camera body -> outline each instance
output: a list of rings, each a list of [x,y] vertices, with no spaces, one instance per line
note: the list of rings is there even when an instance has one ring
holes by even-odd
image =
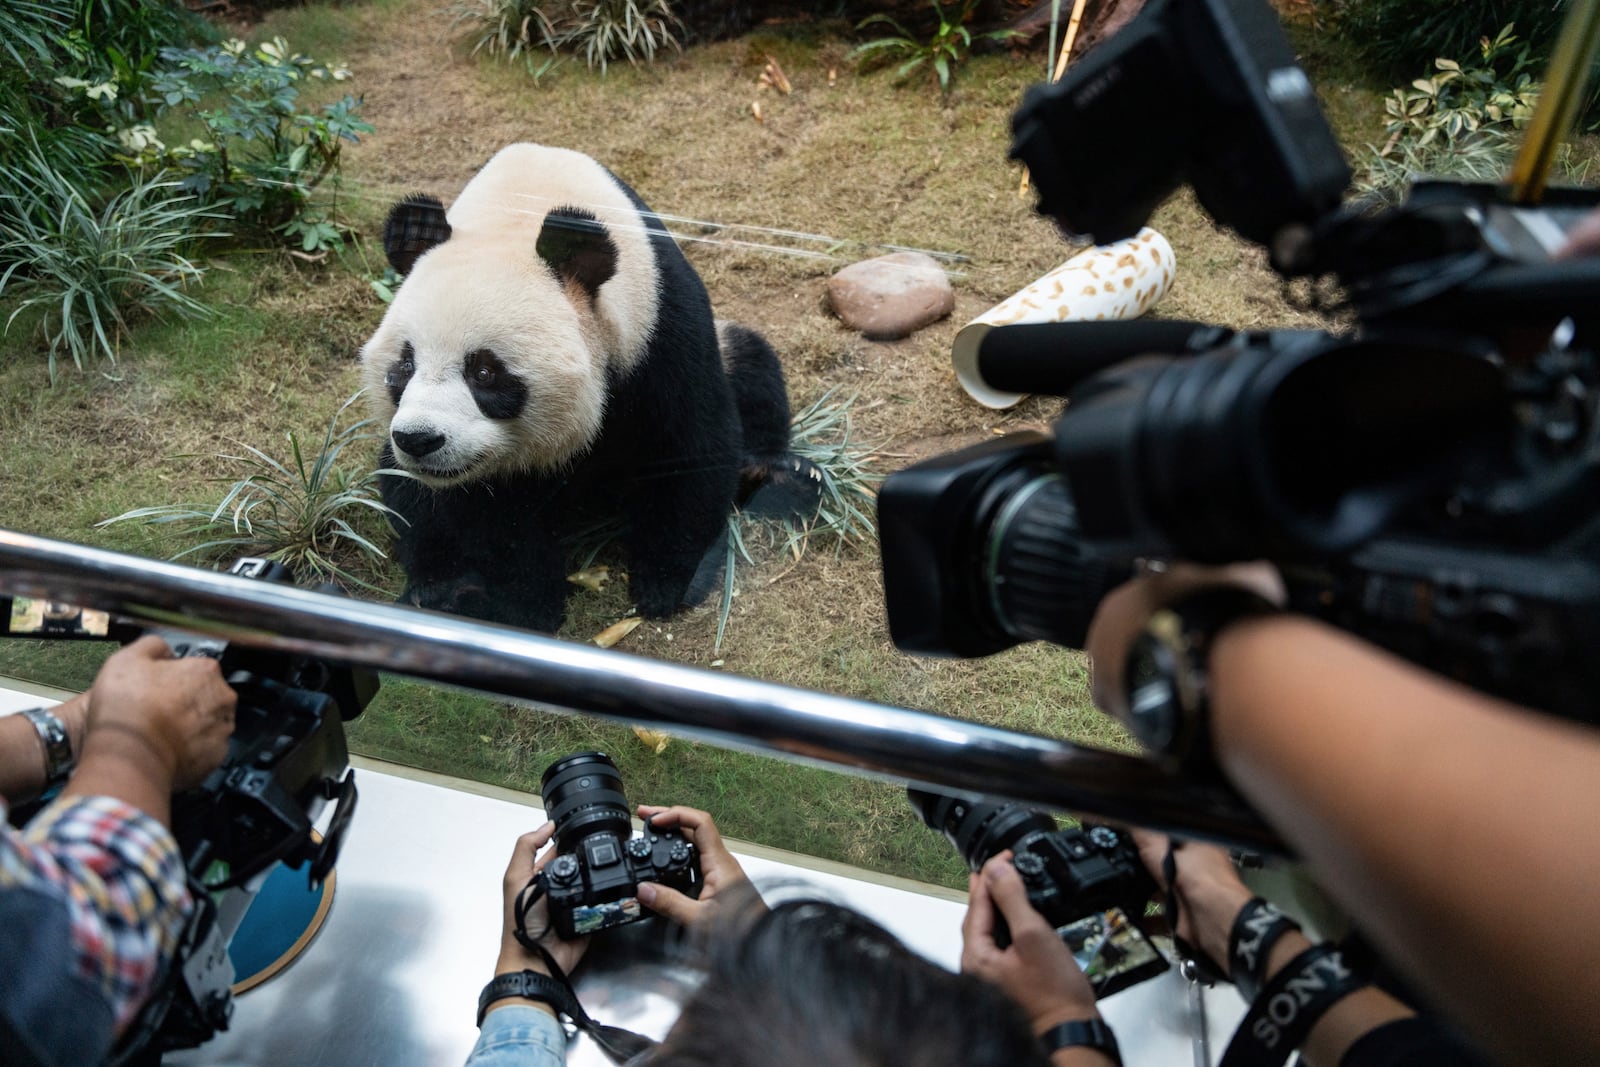
[[[551,765],[542,777],[541,792],[547,813],[554,823],[557,854],[542,869],[537,880],[548,902],[551,927],[565,941],[649,917],[636,897],[639,882],[656,882],[697,897],[702,885],[698,851],[677,828],[656,828],[646,821],[642,834],[633,834],[629,809],[615,764],[604,752],[588,752],[571,755]]]
[[[1129,834],[1108,826],[1058,827],[1051,815],[1015,804],[993,802],[957,795],[932,793],[911,788],[907,795],[925,824],[943,833],[975,873],[993,856],[1010,849],[1013,863],[1027,890],[1029,903],[1058,933],[1077,956],[1098,996],[1105,996],[1165,971],[1168,962],[1136,926],[1156,888]],[[1010,943],[1009,928],[997,911],[993,937],[1001,948]]]

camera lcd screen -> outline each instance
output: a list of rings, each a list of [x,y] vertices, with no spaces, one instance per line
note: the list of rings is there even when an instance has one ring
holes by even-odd
[[[1091,915],[1060,928],[1058,932],[1091,982],[1097,997],[1107,996],[1165,971],[1168,966],[1167,960],[1143,932],[1117,907],[1102,913]]]
[[[111,619],[108,613],[54,600],[18,597],[11,599],[5,617],[7,621],[6,635],[13,636],[71,639],[110,640]]]

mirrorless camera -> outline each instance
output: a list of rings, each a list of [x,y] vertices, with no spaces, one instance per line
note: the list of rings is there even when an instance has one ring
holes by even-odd
[[[554,822],[557,855],[546,864],[538,878],[547,899],[551,924],[558,936],[569,940],[648,917],[636,896],[639,882],[656,882],[697,898],[702,884],[698,852],[678,828],[654,828],[647,819],[642,834],[633,835],[630,811],[615,763],[604,753],[596,751],[574,754],[552,763],[541,778],[541,794],[548,817]]]
[[[1600,658],[1586,654],[1600,636],[1600,314],[1600,259],[1553,263],[1551,253],[1573,222],[1600,203],[1595,191],[1550,189],[1532,206],[1496,186],[1420,182],[1400,206],[1375,212],[1340,203],[1351,172],[1266,0],[1151,0],[1127,27],[1084,58],[1059,83],[1032,88],[1013,117],[1012,156],[1027,163],[1043,215],[1102,242],[1131,236],[1165,197],[1186,181],[1215,220],[1269,249],[1273,267],[1307,297],[1339,293],[1351,329],[1258,331],[1174,321],[1059,323],[999,327],[984,335],[974,373],[996,392],[1060,395],[1068,401],[1051,434],[1013,434],[891,474],[878,497],[889,629],[903,651],[978,657],[1033,639],[1081,647],[1096,604],[1143,559],[1274,562],[1285,578],[1289,605],[1494,695],[1583,721],[1600,721]],[[1084,144],[1117,144],[1113,159],[1077,150]]]
[[[1029,902],[1063,938],[1094,987],[1097,997],[1106,996],[1167,970],[1167,960],[1137,925],[1156,887],[1128,834],[1104,825],[1060,829],[1052,816],[1026,807],[910,788],[907,794],[925,825],[943,833],[975,873],[993,856],[1011,849],[1013,865],[1027,888]],[[1010,943],[1009,929],[997,911],[993,937],[1001,948]]]

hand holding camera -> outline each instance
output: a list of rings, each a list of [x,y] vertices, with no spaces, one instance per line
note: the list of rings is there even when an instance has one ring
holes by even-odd
[[[962,924],[963,946],[960,969],[998,986],[1021,1005],[1036,1034],[1062,1023],[1099,1016],[1095,991],[1055,929],[1033,905],[1026,884],[1013,865],[1013,855],[1008,850],[993,857],[969,877],[969,907]],[[1010,931],[1003,946],[995,937],[997,926]]]
[[[646,918],[639,897],[640,884],[658,883],[678,894],[698,897],[701,884],[700,856],[688,836],[674,825],[655,826],[648,817],[643,833],[633,837],[629,809],[615,763],[603,752],[585,752],[561,759],[546,769],[541,781],[541,793],[557,845],[554,854],[538,866],[537,875],[519,905],[524,933],[536,939],[540,932],[529,928],[525,919],[535,901],[546,900],[550,928],[565,941]]]
[[[641,902],[658,914],[689,927],[705,922],[713,911],[716,897],[734,885],[749,880],[737,860],[727,849],[709,813],[693,808],[640,805],[637,813],[656,827],[664,829],[677,828],[684,834],[698,855],[701,879],[698,894],[690,896],[666,883],[640,883],[638,894]]]

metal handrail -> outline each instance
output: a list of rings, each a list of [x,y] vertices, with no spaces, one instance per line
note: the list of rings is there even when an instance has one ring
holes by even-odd
[[[1272,831],[1225,785],[1177,778],[1136,757],[949,717],[676,664],[420,609],[364,601],[0,529],[0,594],[68,601],[143,623],[225,638],[243,645],[292,652],[492,694],[546,710],[571,711],[668,730],[676,735],[931,788],[969,791],[1271,851],[1282,848]]]

